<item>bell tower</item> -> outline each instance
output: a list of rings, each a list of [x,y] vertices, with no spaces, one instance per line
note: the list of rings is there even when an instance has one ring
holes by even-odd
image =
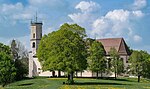
[[[43,26],[42,22],[38,22],[37,20],[37,16],[36,19],[36,21],[34,22],[31,21],[31,28],[30,26],[31,32],[30,41],[30,45],[33,55],[36,55],[36,51],[38,47],[38,45],[42,37],[42,24]]]
[[[36,55],[36,52],[38,48],[38,45],[42,37],[42,24],[43,26],[42,22],[37,21],[37,14],[36,17],[35,21],[31,21],[30,30],[31,30],[30,37],[30,49],[31,51],[29,53],[29,77],[37,76],[42,72],[40,62],[39,63],[38,59]]]

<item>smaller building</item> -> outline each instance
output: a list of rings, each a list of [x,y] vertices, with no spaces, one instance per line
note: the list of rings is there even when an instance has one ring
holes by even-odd
[[[106,52],[106,56],[107,60],[111,60],[111,58],[109,54],[111,48],[115,48],[119,54],[120,56],[120,58],[122,58],[124,65],[125,69],[126,68],[128,67],[128,63],[129,53],[130,55],[129,50],[126,43],[125,42],[123,38],[106,38],[104,39],[97,39],[97,41],[101,42],[104,47],[104,48]],[[79,77],[96,77],[96,73],[88,70],[84,70],[83,72],[78,72],[77,75]],[[103,77],[114,77],[115,76],[114,73],[106,74],[108,73],[103,73]],[[99,77],[102,77],[100,75],[102,74],[99,74]]]
[[[101,42],[104,47],[104,48],[106,52],[106,56],[110,57],[109,56],[109,52],[111,48],[115,48],[120,56],[123,60],[125,67],[125,69],[128,65],[128,63],[129,53],[130,55],[128,47],[123,38],[107,38],[105,39],[97,39],[97,41]]]

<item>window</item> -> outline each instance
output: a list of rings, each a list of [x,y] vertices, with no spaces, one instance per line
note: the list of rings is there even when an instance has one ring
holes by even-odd
[[[35,48],[35,42],[32,43],[32,48]]]
[[[128,59],[126,59],[126,63],[128,63]]]
[[[33,33],[33,38],[35,38],[35,33]]]
[[[42,32],[40,35],[42,39]]]

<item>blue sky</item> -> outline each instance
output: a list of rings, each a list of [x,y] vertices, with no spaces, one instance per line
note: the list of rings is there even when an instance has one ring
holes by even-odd
[[[35,14],[37,11],[38,15],[38,20],[43,21],[43,34],[46,34],[58,29],[64,23],[76,23],[85,28],[88,35],[88,37],[100,39],[99,38],[123,37],[128,45],[133,49],[144,50],[148,51],[150,54],[150,38],[149,40],[150,34],[150,17],[150,0],[0,0],[0,42],[7,44],[10,44],[11,39],[16,39],[22,42],[28,50],[30,48],[29,45],[30,45],[29,41],[30,37],[30,23],[31,19],[34,20]]]

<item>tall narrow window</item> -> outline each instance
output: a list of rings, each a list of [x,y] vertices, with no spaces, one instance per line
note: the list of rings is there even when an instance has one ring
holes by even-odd
[[[40,35],[42,39],[42,32]]]
[[[33,33],[33,38],[35,38],[35,33]]]
[[[32,43],[32,48],[35,48],[35,42]]]

